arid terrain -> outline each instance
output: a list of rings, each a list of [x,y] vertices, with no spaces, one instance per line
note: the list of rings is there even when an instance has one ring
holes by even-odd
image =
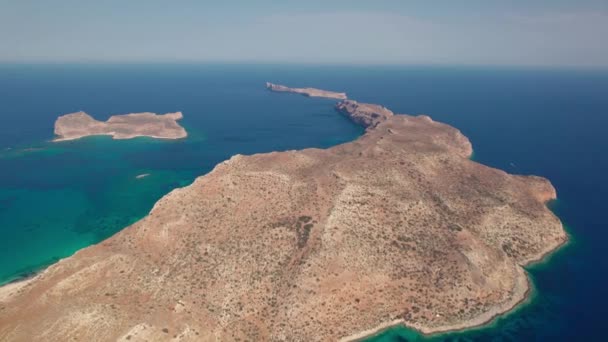
[[[541,177],[512,175],[471,161],[472,148],[469,140],[456,129],[425,116],[395,115],[384,107],[347,100],[339,103],[336,110],[368,128],[363,136],[352,142],[326,149],[310,149],[232,157],[189,186],[172,191],[156,203],[148,216],[98,245],[86,248],[48,268],[31,280],[0,288],[0,341],[164,341],[330,341],[359,338],[389,325],[404,324],[426,333],[465,328],[485,323],[523,301],[529,290],[528,276],[522,266],[539,259],[568,240],[560,221],[544,204],[557,196],[549,181]]]
[[[89,115],[83,112],[77,112],[61,116],[56,120],[54,132],[56,136],[55,141],[73,140],[88,136],[99,135],[110,135],[115,139],[129,139],[142,136],[163,139],[178,139],[186,137],[188,132],[176,122],[184,117],[181,112],[169,113],[163,115],[159,115],[152,113],[138,113],[112,116],[105,122],[96,120]]]
[[[330,91],[314,88],[291,88],[283,85],[279,85],[267,82],[266,85],[267,89],[277,92],[284,92],[295,93],[311,97],[320,97],[333,99],[344,100],[348,99],[346,93],[336,92]]]

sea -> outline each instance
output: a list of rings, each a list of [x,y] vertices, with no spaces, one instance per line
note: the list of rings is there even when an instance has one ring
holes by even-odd
[[[267,81],[296,87],[309,86],[344,92],[357,101],[382,104],[397,113],[424,114],[462,130],[474,146],[474,160],[516,174],[532,174],[549,178],[558,191],[558,199],[549,206],[562,219],[571,241],[545,260],[527,268],[534,285],[528,301],[484,327],[426,337],[406,327],[392,328],[368,339],[372,341],[605,341],[608,322],[608,219],[608,104],[608,70],[452,66],[348,66],[324,65],[213,64],[0,64],[0,284],[26,278],[79,249],[99,242],[145,216],[159,198],[174,188],[185,186],[234,154],[250,154],[314,147],[324,148],[356,139],[364,130],[333,110],[333,100],[267,92],[264,86]],[[186,139],[169,141],[144,138],[117,140],[102,136],[52,143],[54,120],[60,115],[82,110],[103,121],[111,115],[145,111],[159,113],[183,111],[182,123],[190,134]]]

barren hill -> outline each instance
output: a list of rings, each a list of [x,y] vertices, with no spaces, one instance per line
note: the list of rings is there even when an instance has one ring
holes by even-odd
[[[184,117],[181,112],[169,113],[163,115],[159,115],[152,113],[138,113],[112,116],[105,122],[96,120],[89,115],[83,112],[77,112],[61,116],[56,120],[54,133],[57,137],[55,141],[71,140],[94,135],[110,135],[115,139],[128,139],[136,137],[144,136],[163,139],[176,139],[183,138],[187,136],[186,130],[176,122]]]

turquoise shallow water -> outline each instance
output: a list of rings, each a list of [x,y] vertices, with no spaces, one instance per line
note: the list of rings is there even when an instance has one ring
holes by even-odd
[[[529,268],[536,289],[530,302],[486,328],[437,336],[429,340],[473,341],[605,340],[604,327],[608,301],[604,295],[607,281],[608,257],[605,252],[608,235],[604,214],[608,187],[604,179],[608,169],[608,135],[604,133],[608,123],[608,72],[472,68],[215,65],[0,65],[0,115],[3,123],[0,127],[0,283],[22,277],[82,248],[106,238],[145,215],[159,198],[173,188],[186,185],[235,153],[247,154],[310,147],[326,147],[357,138],[363,130],[333,111],[333,101],[270,93],[263,88],[266,81],[298,86],[311,86],[348,92],[353,99],[382,104],[400,113],[425,113],[462,130],[473,142],[476,160],[514,173],[535,174],[549,178],[558,190],[559,200],[552,206],[571,232],[573,242],[543,263]],[[184,140],[164,141],[142,138],[119,142],[106,137],[92,137],[70,142],[50,143],[54,119],[59,115],[83,109],[101,120],[113,114],[142,111],[165,112],[183,110],[183,123],[191,136]],[[380,341],[428,340],[412,331],[398,327],[372,339]],[[136,179],[142,173],[150,173],[148,177]]]
[[[142,167],[133,167],[127,160],[130,154],[136,154],[154,148],[142,142],[116,142],[106,137],[95,137],[76,142],[56,144],[44,143],[30,151],[18,147],[0,155],[0,165],[4,166],[3,171],[12,171],[2,177],[0,192],[0,231],[2,235],[0,254],[0,280],[7,281],[24,276],[77,250],[100,241],[145,215],[155,200],[175,187],[186,185],[195,174],[187,171],[148,170]],[[151,176],[136,180],[136,175],[150,171]]]

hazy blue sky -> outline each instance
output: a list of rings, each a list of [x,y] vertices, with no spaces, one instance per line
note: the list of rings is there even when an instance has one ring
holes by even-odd
[[[585,0],[573,1],[551,0],[474,1],[458,0],[411,1],[403,0],[300,0],[200,1],[112,0],[96,1],[74,0],[0,0],[0,61],[93,61],[189,61],[345,63],[438,64],[466,64],[602,66],[608,66],[608,0]]]

